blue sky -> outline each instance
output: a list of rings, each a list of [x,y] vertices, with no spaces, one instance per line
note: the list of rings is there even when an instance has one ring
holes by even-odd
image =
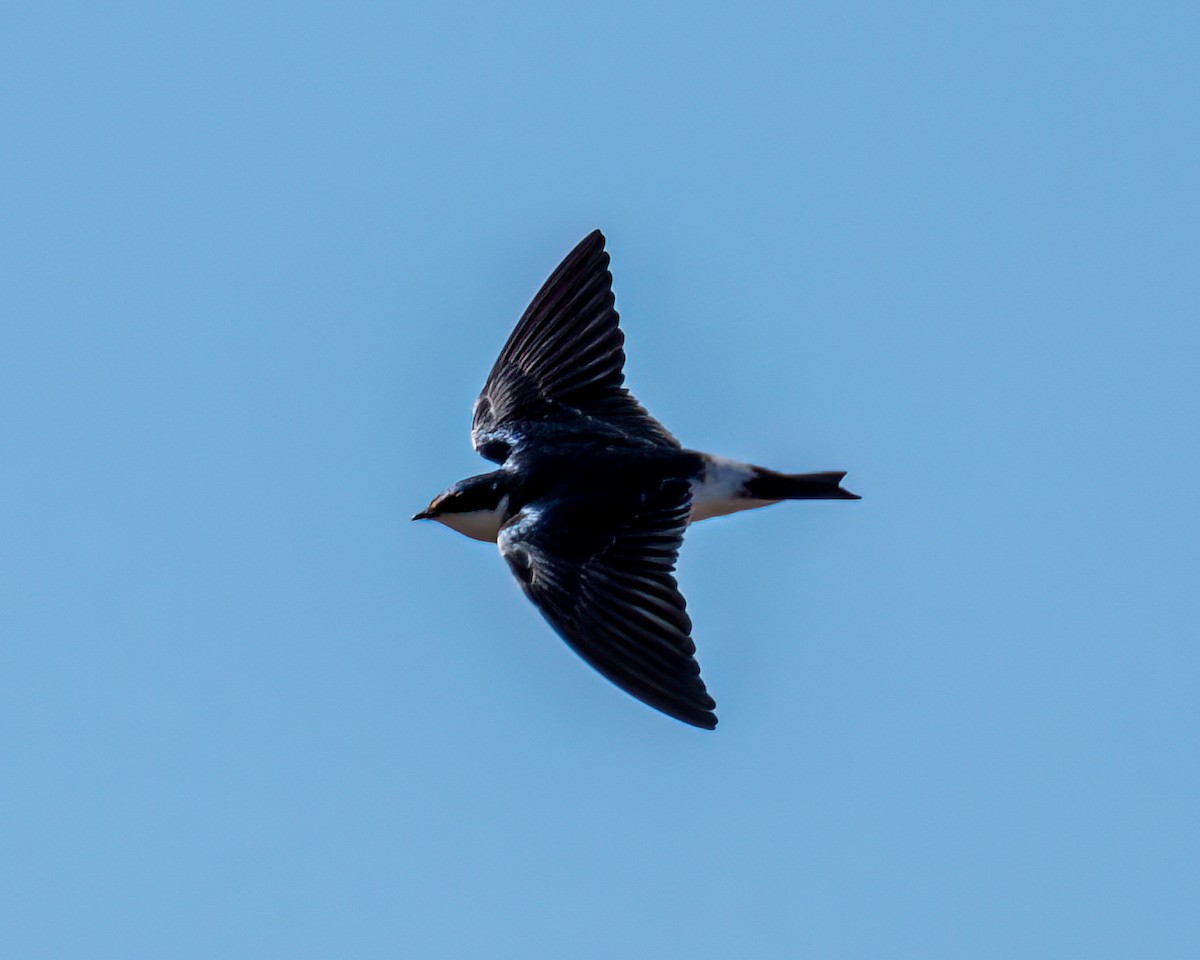
[[[0,938],[21,958],[237,957],[1163,958],[1200,956],[1197,435],[1200,17],[1191,4],[761,4],[742,10],[679,4],[387,5],[355,4],[28,4],[8,11],[0,38],[0,311],[0,552],[5,596],[0,606]],[[862,503],[800,503],[707,523],[689,532],[678,570],[721,725],[712,735],[672,722],[620,694],[576,660],[524,599],[494,549],[407,519],[448,483],[484,468],[468,446],[469,407],[506,335],[550,268],[594,226],[608,234],[632,388],[686,444],[786,470],[846,469]]]

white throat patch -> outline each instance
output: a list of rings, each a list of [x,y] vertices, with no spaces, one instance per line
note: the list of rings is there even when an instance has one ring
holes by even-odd
[[[500,501],[495,510],[484,510],[442,514],[433,519],[468,537],[485,542],[496,542],[508,506],[509,498],[507,493]]]

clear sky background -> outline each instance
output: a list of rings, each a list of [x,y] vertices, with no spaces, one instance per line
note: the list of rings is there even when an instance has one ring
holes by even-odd
[[[514,5],[216,3],[15,4],[0,29],[0,566],[0,941],[11,958],[302,958],[1193,958],[1200,955],[1200,656],[1197,645],[1200,233],[1200,16],[1194,3],[865,3]],[[558,259],[595,226],[607,232],[634,391],[688,445],[788,470],[846,469],[862,503],[797,503],[704,524],[688,533],[678,570],[722,726],[708,734],[667,719],[618,692],[574,657],[524,599],[494,548],[407,518],[453,480],[485,469],[467,439],[471,404],[512,324]]]

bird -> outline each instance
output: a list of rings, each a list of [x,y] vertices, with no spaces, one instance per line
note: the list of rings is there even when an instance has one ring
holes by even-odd
[[[619,325],[605,236],[597,229],[581,240],[544,282],[500,351],[473,409],[473,449],[499,468],[459,481],[435,497],[413,520],[434,520],[470,538],[495,543],[524,592],[566,643],[605,678],[647,705],[693,727],[715,729],[715,704],[700,675],[690,618],[674,574],[679,549],[689,523],[789,500],[860,500],[841,485],[846,471],[789,474],[685,448],[624,386],[624,335]]]

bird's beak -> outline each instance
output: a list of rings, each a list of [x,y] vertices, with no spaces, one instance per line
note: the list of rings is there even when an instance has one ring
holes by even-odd
[[[424,510],[416,514],[411,518],[413,521],[433,518],[434,514],[429,510]]]

